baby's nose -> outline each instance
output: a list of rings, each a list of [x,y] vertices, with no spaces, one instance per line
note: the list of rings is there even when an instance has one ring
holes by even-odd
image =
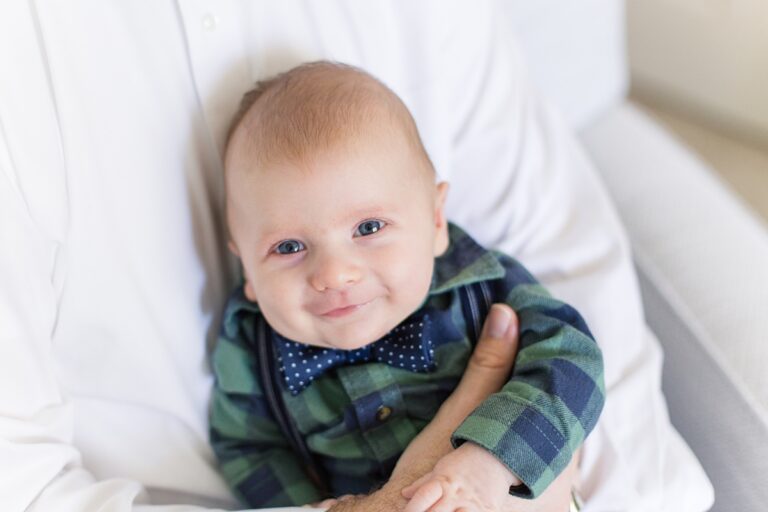
[[[310,278],[311,285],[316,291],[337,290],[344,289],[358,282],[362,276],[362,268],[350,258],[326,257],[318,260],[315,270]]]

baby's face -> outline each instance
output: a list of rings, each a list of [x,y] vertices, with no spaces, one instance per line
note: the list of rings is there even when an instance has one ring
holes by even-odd
[[[256,302],[272,327],[285,337],[306,344],[350,350],[364,346],[383,336],[422,304],[429,290],[435,257],[447,247],[447,231],[442,206],[447,188],[446,184],[435,185],[409,150],[388,144],[371,144],[355,151],[339,151],[319,157],[307,165],[282,164],[268,170],[240,172],[228,178],[228,217],[232,239],[231,247],[241,259],[245,273],[247,298]]]

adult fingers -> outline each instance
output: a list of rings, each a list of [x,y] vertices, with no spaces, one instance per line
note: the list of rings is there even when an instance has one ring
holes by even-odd
[[[480,337],[459,385],[454,395],[461,394],[473,395],[477,405],[489,395],[499,390],[508,379],[517,353],[518,345],[518,317],[511,307],[505,304],[494,304],[490,310]]]
[[[453,500],[443,498],[426,511],[429,512],[454,512],[458,510],[466,507],[457,503]]]

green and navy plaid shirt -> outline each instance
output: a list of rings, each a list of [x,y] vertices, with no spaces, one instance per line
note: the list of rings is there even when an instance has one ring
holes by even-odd
[[[455,447],[468,440],[489,450],[525,483],[526,488],[520,495],[536,498],[559,475],[595,424],[604,403],[602,355],[582,318],[573,308],[551,297],[517,261],[503,254],[484,249],[456,226],[451,225],[449,250],[436,259],[431,287],[422,309],[429,308],[434,321],[442,323],[443,338],[434,347],[435,370],[425,374],[374,362],[335,367],[316,379],[295,397],[284,386],[281,392],[287,411],[326,475],[333,495],[365,493],[387,480],[399,456],[415,436],[432,420],[442,402],[457,386],[474,346],[473,329],[463,310],[460,291],[465,286],[485,281],[492,302],[506,302],[518,313],[520,345],[514,369],[507,384],[478,407],[451,436]],[[241,286],[232,296],[226,308],[221,333],[213,357],[215,384],[211,409],[211,441],[226,479],[243,502],[252,507],[300,505],[324,498],[303,468],[302,458],[292,452],[291,444],[278,425],[265,398],[257,369],[255,330],[261,319],[257,305],[245,299]]]

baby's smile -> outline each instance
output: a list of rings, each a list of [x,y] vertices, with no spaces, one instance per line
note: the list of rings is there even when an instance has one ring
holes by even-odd
[[[343,303],[339,306],[332,307],[321,313],[319,316],[331,319],[346,317],[355,313],[359,312],[374,301],[377,299],[372,299],[365,302],[345,304]]]
[[[349,317],[355,313],[368,309],[377,300],[384,297],[386,290],[382,289],[374,289],[370,287],[363,288],[364,285],[357,285],[348,290],[340,292],[328,291],[324,293],[314,294],[314,299],[305,305],[305,309],[310,313],[325,320],[330,321],[337,319]]]

